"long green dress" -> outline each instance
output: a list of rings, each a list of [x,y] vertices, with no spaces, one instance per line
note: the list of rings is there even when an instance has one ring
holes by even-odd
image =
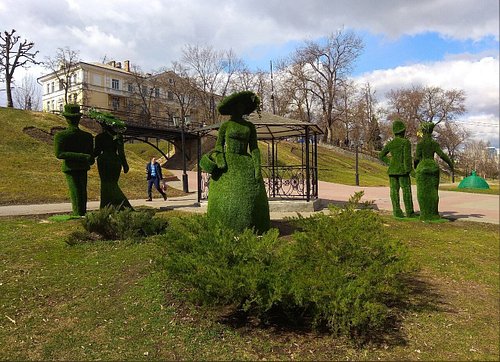
[[[96,136],[94,154],[97,159],[97,164],[101,182],[100,203],[100,207],[102,208],[108,205],[112,205],[121,208],[132,208],[130,203],[120,188],[118,182],[121,172],[123,166],[125,174],[129,168],[125,157],[122,136],[113,132],[113,131],[104,127],[104,131]]]
[[[421,220],[431,220],[440,218],[438,210],[439,199],[438,190],[440,179],[440,170],[438,165],[433,156],[437,154],[453,169],[452,161],[442,150],[438,143],[431,138],[433,124],[425,129],[422,140],[417,144],[415,158],[416,170],[417,198],[419,203]]]
[[[228,121],[223,123],[219,130],[217,143],[215,149],[215,157],[219,160],[218,165],[225,162],[225,166],[221,173],[213,174],[209,187],[207,214],[209,221],[212,226],[219,223],[240,231],[246,228],[253,228],[260,233],[267,231],[270,227],[269,206],[265,187],[260,168],[260,153],[258,148],[256,130],[252,122],[244,120],[242,116],[234,116]]]

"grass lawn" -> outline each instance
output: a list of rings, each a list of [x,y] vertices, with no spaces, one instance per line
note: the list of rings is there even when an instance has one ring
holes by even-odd
[[[409,247],[413,260],[420,264],[420,271],[410,283],[413,291],[406,307],[399,310],[395,327],[368,344],[359,345],[350,340],[312,331],[277,325],[262,327],[252,321],[243,323],[232,318],[228,310],[196,306],[186,302],[181,291],[157,264],[159,245],[152,240],[142,243],[120,242],[98,242],[69,247],[64,241],[65,237],[80,226],[79,221],[51,222],[44,217],[0,218],[0,360],[143,360],[203,359],[218,360],[418,360],[499,360],[499,242],[498,225],[459,221],[435,224],[415,222],[400,222],[384,214],[384,224],[390,234],[403,240]],[[290,226],[285,220],[273,224],[283,230],[289,230]],[[171,211],[160,214],[165,217],[179,216],[178,212]]]

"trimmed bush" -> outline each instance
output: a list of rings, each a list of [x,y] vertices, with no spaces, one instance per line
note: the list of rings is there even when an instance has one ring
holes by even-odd
[[[96,211],[87,213],[82,222],[85,231],[76,231],[70,235],[67,243],[71,245],[77,244],[79,242],[94,241],[99,239],[110,240],[124,240],[129,239],[136,240],[140,240],[146,237],[159,234],[167,228],[167,220],[155,217],[155,210],[147,210],[135,211],[131,209],[126,209],[120,210],[119,208],[109,205]]]
[[[198,303],[216,305],[232,305],[264,320],[272,318],[276,313],[294,323],[299,321],[314,327],[325,327],[334,334],[350,335],[370,333],[383,327],[391,314],[391,305],[405,298],[403,278],[410,270],[406,250],[400,242],[390,240],[384,230],[379,216],[370,209],[358,209],[359,194],[343,209],[331,208],[331,215],[317,214],[308,218],[294,219],[301,231],[294,233],[291,239],[279,238],[278,230],[272,229],[259,237],[247,228],[241,234],[221,225],[211,229],[205,216],[172,220],[166,233],[159,238],[165,245],[165,266],[172,277],[187,287],[189,296]]]

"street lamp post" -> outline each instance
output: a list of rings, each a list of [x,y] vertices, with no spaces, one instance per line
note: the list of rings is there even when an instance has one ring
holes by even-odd
[[[356,141],[355,150],[355,182],[356,186],[359,186],[359,170],[358,153],[358,141]]]
[[[183,161],[183,172],[182,177],[183,191],[186,193],[190,192],[189,191],[188,183],[187,166],[186,150],[185,139],[185,126],[190,124],[189,115],[187,115],[182,118],[182,116],[180,120],[181,132],[181,146]],[[174,124],[177,128],[179,125],[179,117],[174,117]]]

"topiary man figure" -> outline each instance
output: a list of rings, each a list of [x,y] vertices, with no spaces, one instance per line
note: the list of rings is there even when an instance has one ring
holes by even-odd
[[[207,211],[207,215],[210,225],[215,226],[218,222],[235,230],[241,231],[247,228],[253,228],[260,233],[267,231],[270,227],[269,205],[261,171],[261,162],[256,130],[254,124],[246,120],[244,116],[249,114],[258,108],[260,101],[257,95],[250,91],[235,93],[223,99],[217,108],[221,115],[231,115],[229,120],[223,123],[219,129],[215,150],[201,158],[200,167],[205,171],[211,173]]]
[[[54,138],[55,150],[56,157],[63,160],[62,169],[66,177],[70,193],[72,205],[73,215],[82,216],[86,214],[87,194],[87,172],[94,162],[93,151],[93,137],[90,133],[80,130],[78,127],[82,114],[80,112],[80,106],[76,104],[68,104],[64,106],[63,116],[67,119],[68,128],[57,133]]]
[[[407,217],[415,217],[414,213],[411,189],[411,184],[410,173],[412,169],[411,144],[409,140],[405,138],[406,125],[400,120],[393,121],[393,132],[395,137],[385,145],[378,157],[385,163],[389,165],[388,172],[390,183],[390,194],[393,210],[394,217],[405,217],[400,206],[400,195],[399,190],[402,189],[404,205]],[[388,153],[392,154],[390,160],[386,157]]]
[[[439,167],[437,163],[434,159],[434,155],[437,154],[446,162],[453,172],[453,164],[449,157],[444,153],[438,143],[432,139],[432,134],[435,124],[432,122],[422,122],[420,129],[422,136],[421,141],[417,144],[415,158],[417,193],[417,198],[419,203],[421,220],[432,220],[440,218],[438,210],[439,199],[438,192],[440,173]]]
[[[97,159],[98,170],[101,182],[100,199],[100,208],[110,205],[115,206],[121,209],[126,208],[132,208],[130,203],[118,185],[118,181],[123,167],[124,174],[130,170],[125,155],[123,138],[122,133],[126,130],[125,123],[110,113],[96,111],[92,109],[89,112],[89,117],[96,120],[102,126],[102,132],[96,136],[95,141],[94,155]]]

